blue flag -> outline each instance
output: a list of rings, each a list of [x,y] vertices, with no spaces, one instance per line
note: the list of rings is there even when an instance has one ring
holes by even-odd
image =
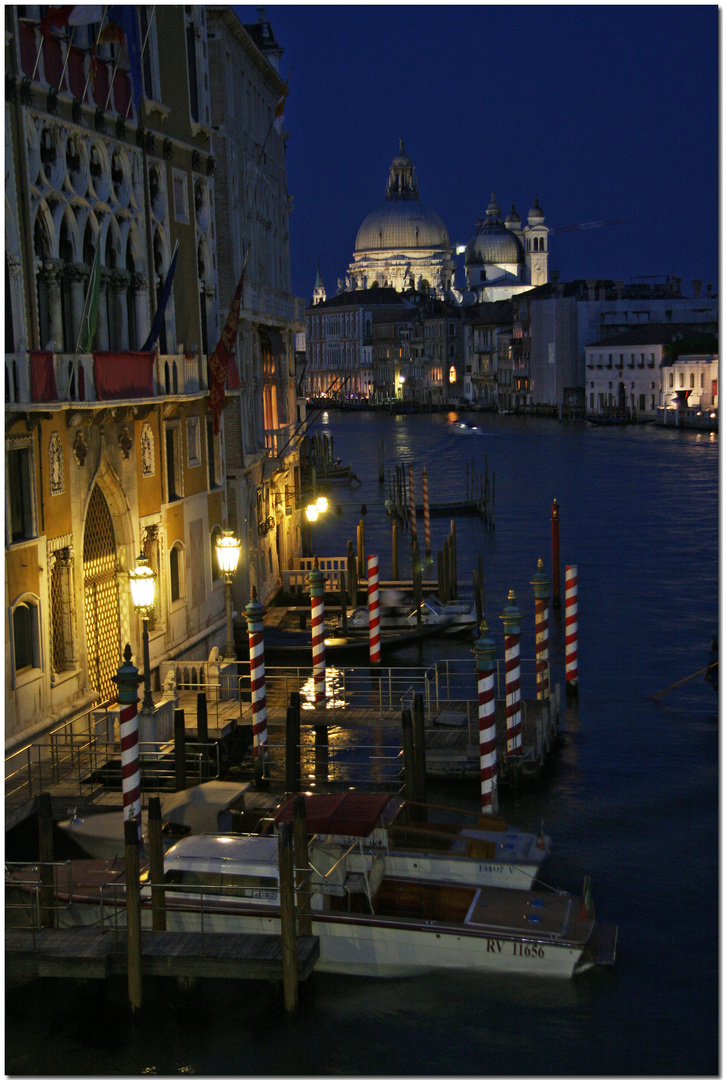
[[[145,352],[152,349],[159,335],[167,304],[170,293],[175,270],[178,250],[178,242],[177,240],[172,258],[164,286],[158,299],[157,308],[150,331],[149,336],[140,351]]]
[[[136,6],[132,5],[115,5],[108,8],[107,17],[121,27],[126,37],[129,59],[133,101],[137,122],[142,123],[141,107],[143,90],[142,83],[140,32]]]

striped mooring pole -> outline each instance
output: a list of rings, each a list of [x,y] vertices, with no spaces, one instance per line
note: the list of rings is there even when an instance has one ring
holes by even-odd
[[[379,561],[378,555],[368,555],[367,560],[368,600],[369,634],[370,662],[374,664],[379,664],[381,659],[380,636]]]
[[[324,586],[325,578],[318,565],[318,557],[315,557],[313,569],[307,575],[307,583],[310,589],[311,605],[311,622],[312,654],[314,693],[314,704],[320,704],[326,701],[325,683],[325,636],[324,613]]]
[[[137,687],[142,680],[137,669],[131,662],[132,653],[130,644],[126,644],[123,656],[125,663],[117,669],[117,673],[113,678],[118,687],[118,700],[120,707],[120,726],[123,815],[124,821],[137,821],[138,842],[142,847],[142,817],[138,714],[138,702]]]
[[[431,560],[431,542],[430,519],[428,489],[428,480],[426,466],[423,467],[422,482],[423,504],[425,542],[425,556],[427,560]]]
[[[565,566],[565,657],[566,689],[569,694],[576,694],[578,690],[578,581],[577,566]]]
[[[519,756],[522,752],[522,715],[520,685],[520,630],[521,612],[515,601],[515,591],[509,590],[508,603],[500,617],[503,621],[505,650],[506,702],[507,756]]]
[[[411,535],[413,542],[417,537],[416,506],[414,480],[414,469],[412,463],[408,467],[408,482]]]
[[[498,781],[495,706],[495,644],[489,635],[487,621],[483,618],[480,623],[479,630],[480,635],[471,648],[475,658],[477,674],[481,791],[481,808],[483,813],[494,814],[498,813]]]
[[[268,749],[268,741],[265,676],[264,632],[263,617],[266,611],[257,598],[256,587],[252,586],[250,602],[246,605],[244,612],[247,622],[249,642],[250,676],[251,689],[253,745],[255,774],[258,780],[265,775]]]
[[[536,688],[537,698],[541,700],[549,699],[550,693],[549,658],[549,604],[550,580],[545,573],[542,557],[538,561],[537,571],[531,582],[534,591],[535,603],[536,680]]]

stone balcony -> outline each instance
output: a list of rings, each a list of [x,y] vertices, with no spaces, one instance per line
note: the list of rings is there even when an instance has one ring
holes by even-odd
[[[147,364],[143,363],[143,353],[79,354],[74,358],[72,354],[39,354],[19,353],[5,355],[5,408],[16,406],[28,407],[80,402],[91,403],[117,400],[204,395],[208,389],[205,357],[198,355],[173,354],[156,356],[149,354]],[[123,355],[128,355],[129,364],[123,365]],[[137,358],[138,367],[132,367]]]

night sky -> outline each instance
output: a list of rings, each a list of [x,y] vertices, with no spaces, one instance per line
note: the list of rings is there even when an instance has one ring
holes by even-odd
[[[416,170],[420,199],[436,210],[446,224],[452,246],[469,240],[494,191],[505,218],[513,201],[524,222],[536,194],[550,228],[622,217],[626,223],[550,237],[549,266],[564,280],[593,277],[629,280],[640,275],[679,276],[684,295],[692,295],[691,279],[718,284],[718,10],[716,6],[294,6],[266,4],[267,16],[282,48],[281,73],[284,80],[291,70],[285,116],[288,190],[295,200],[290,221],[293,293],[309,301],[319,264],[328,295],[333,295],[352,258],[356,234],[365,216],[383,200],[389,167],[402,139]],[[256,22],[256,7],[236,7],[244,23]]]

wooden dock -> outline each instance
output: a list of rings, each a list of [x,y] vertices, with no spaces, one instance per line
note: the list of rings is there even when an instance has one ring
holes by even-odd
[[[184,932],[163,932],[142,930],[142,976],[189,978],[231,978],[282,981],[282,935]],[[52,977],[100,979],[127,974],[127,944],[125,931],[103,930],[94,926],[40,931],[5,929],[5,975],[12,980]],[[311,936],[297,938],[298,979],[305,980],[311,974],[319,956],[319,938]]]

